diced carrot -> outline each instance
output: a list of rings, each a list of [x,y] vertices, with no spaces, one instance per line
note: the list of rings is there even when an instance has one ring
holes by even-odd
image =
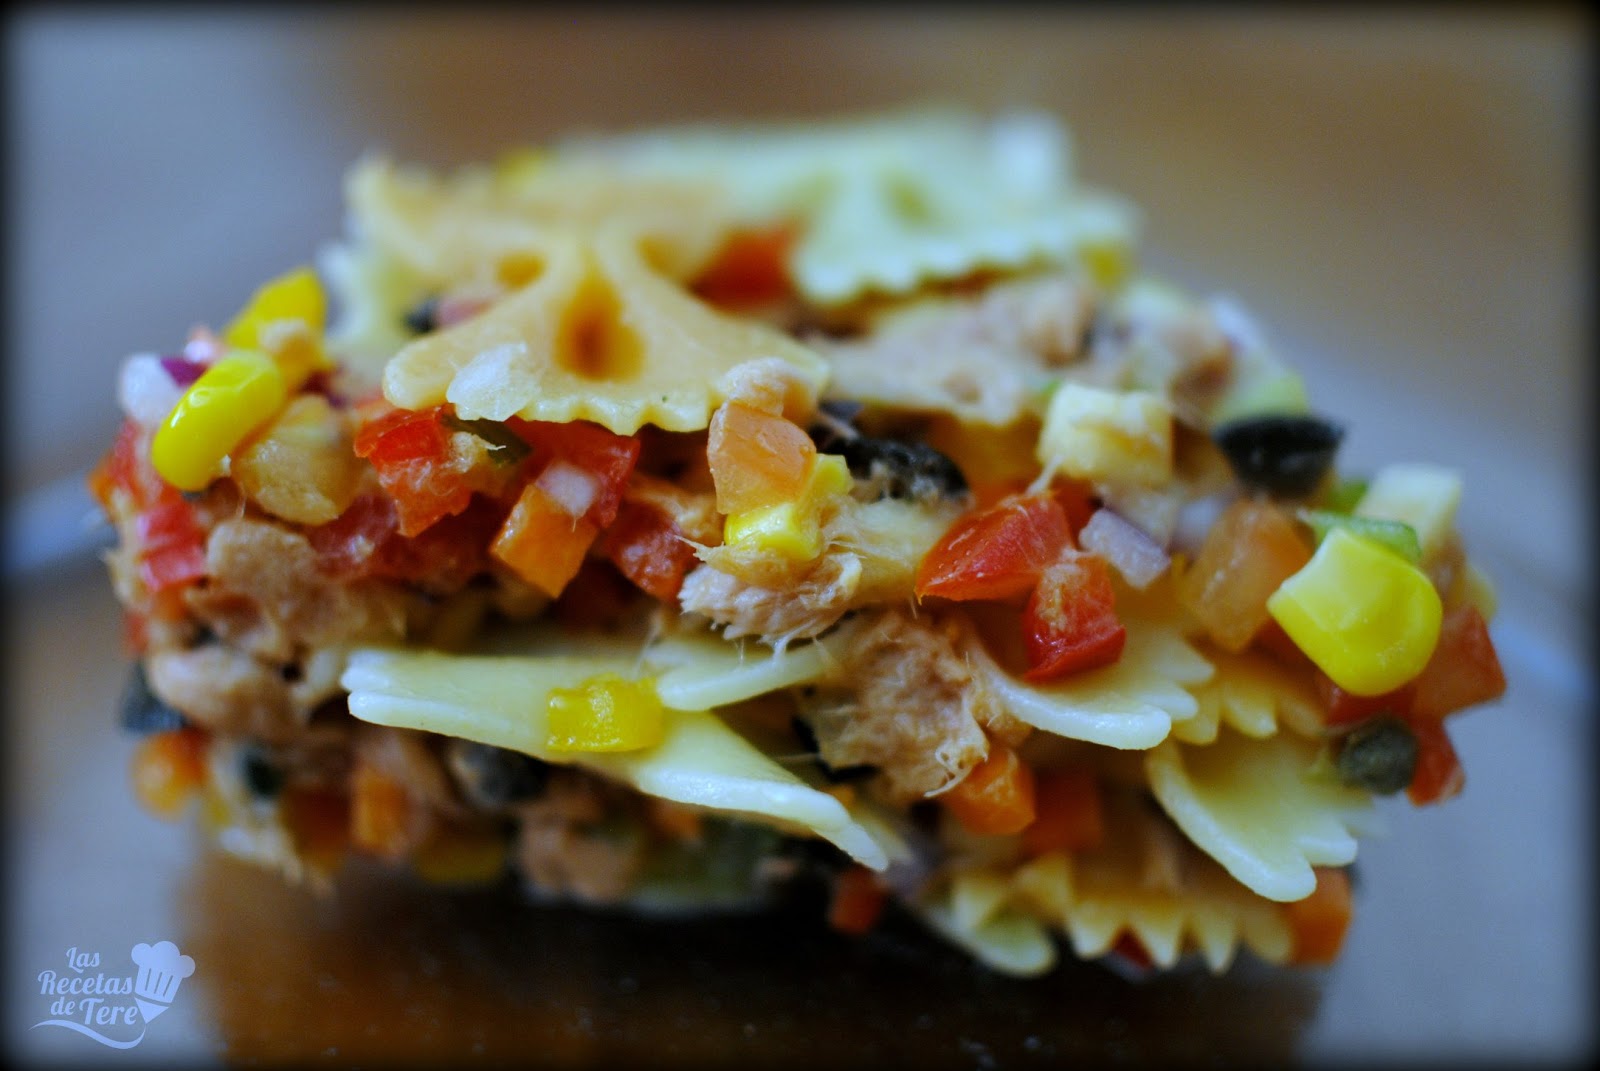
[[[797,499],[803,494],[816,454],[815,445],[803,429],[780,416],[732,400],[720,407],[711,420],[707,444],[707,457],[716,490],[717,511],[729,515]]]
[[[404,785],[381,771],[369,766],[358,766],[352,774],[350,818],[350,840],[359,849],[384,858],[395,859],[404,857],[411,847],[412,809]]]
[[[509,567],[523,579],[552,597],[558,597],[577,573],[589,548],[599,534],[598,526],[583,518],[573,518],[535,482],[526,485],[515,506],[491,545],[491,554]]]
[[[1316,887],[1308,898],[1284,904],[1293,939],[1290,961],[1297,964],[1324,965],[1331,963],[1337,958],[1353,913],[1352,897],[1348,877],[1343,869],[1319,867],[1314,870],[1316,877]]]
[[[1020,832],[1036,819],[1035,787],[1033,772],[1020,758],[1015,750],[992,740],[990,754],[953,788],[939,797],[962,825],[973,833],[1006,835]]]
[[[197,728],[188,727],[149,735],[141,741],[133,756],[131,773],[136,797],[150,813],[163,818],[176,818],[208,781],[207,758],[209,734]]]
[[[880,918],[888,897],[873,872],[861,866],[852,866],[837,875],[828,915],[828,923],[834,930],[853,935],[860,935],[870,931]]]
[[[1035,798],[1036,818],[1022,832],[1023,848],[1030,857],[1056,851],[1074,851],[1093,850],[1104,840],[1104,822],[1100,794],[1093,772],[1085,767],[1071,767],[1040,772],[1036,777]]]

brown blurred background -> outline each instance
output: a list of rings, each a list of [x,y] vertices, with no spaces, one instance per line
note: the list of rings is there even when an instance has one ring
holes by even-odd
[[[1314,403],[1350,425],[1342,464],[1357,470],[1391,459],[1443,461],[1463,469],[1468,489],[1460,520],[1469,546],[1500,583],[1504,609],[1495,627],[1514,687],[1499,710],[1467,718],[1457,741],[1473,780],[1466,797],[1439,812],[1398,815],[1392,841],[1364,851],[1374,892],[1310,1030],[1307,1053],[1438,1056],[1465,1047],[1542,1058],[1592,1041],[1588,1008],[1590,603],[1589,138],[1592,21],[1577,8],[1299,12],[911,8],[859,14],[822,8],[754,15],[719,9],[431,13],[421,8],[221,12],[114,8],[13,11],[9,24],[5,493],[13,559],[34,563],[11,608],[30,623],[11,647],[12,772],[15,977],[25,979],[98,920],[109,942],[147,938],[184,913],[185,888],[225,905],[229,871],[162,878],[190,856],[182,833],[128,812],[120,770],[127,748],[108,728],[119,678],[114,605],[84,545],[78,476],[110,442],[116,422],[114,372],[129,351],[175,347],[193,322],[222,322],[263,278],[306,259],[341,227],[340,174],[364,150],[448,165],[560,133],[710,118],[802,118],[937,101],[982,108],[1047,107],[1072,126],[1080,174],[1143,208],[1149,263],[1195,288],[1240,296],[1306,374]],[[168,1022],[172,1057],[216,1051],[216,1025],[193,1010]],[[212,913],[189,926],[218,942],[241,917]]]

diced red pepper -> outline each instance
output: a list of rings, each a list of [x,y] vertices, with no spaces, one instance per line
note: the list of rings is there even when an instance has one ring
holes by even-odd
[[[654,507],[638,502],[625,501],[611,527],[604,533],[596,547],[598,553],[609,560],[634,584],[659,600],[670,601],[676,599],[686,574],[697,562],[694,548],[684,540],[681,532],[667,515]]]
[[[693,292],[706,302],[726,306],[745,307],[780,300],[789,294],[792,288],[788,265],[789,256],[799,232],[797,227],[789,222],[769,227],[741,230],[733,233],[692,285]]]
[[[1023,677],[1031,682],[1043,682],[1113,663],[1120,658],[1126,639],[1126,630],[1116,616],[1109,567],[1100,556],[1066,549],[1061,559],[1044,571],[1023,613],[1024,640],[1030,667]]]
[[[1460,793],[1465,784],[1465,775],[1454,748],[1446,732],[1443,720],[1412,717],[1407,720],[1416,737],[1419,748],[1416,771],[1407,792],[1410,802],[1419,806],[1444,801]]]
[[[1293,939],[1290,962],[1307,965],[1325,965],[1336,961],[1354,911],[1347,872],[1338,868],[1316,867],[1316,886],[1308,898],[1284,904]]]
[[[836,878],[828,915],[828,923],[834,930],[853,935],[860,935],[870,931],[880,918],[887,901],[887,894],[872,871],[860,866],[852,866],[841,872]]]
[[[1093,771],[1083,767],[1072,767],[1039,772],[1035,778],[1035,798],[1036,818],[1022,832],[1023,847],[1028,855],[1035,856],[1054,851],[1083,851],[1096,849],[1104,840],[1104,820],[1100,794]]]
[[[573,518],[535,482],[528,484],[491,545],[490,552],[526,581],[552,597],[558,597],[577,573],[589,548],[598,536],[599,528],[585,517]]]
[[[468,468],[452,455],[450,430],[441,422],[443,406],[420,411],[394,410],[364,424],[354,439],[354,453],[371,461],[384,491],[393,499],[398,509],[399,531],[406,536],[416,535],[446,516],[463,512],[470,503],[474,488]]]
[[[1109,954],[1123,959],[1130,966],[1140,972],[1152,971],[1155,966],[1154,960],[1142,942],[1132,933],[1124,928],[1118,935],[1109,950]]]
[[[126,419],[120,428],[112,447],[89,474],[87,484],[92,495],[109,514],[111,509],[113,491],[121,488],[129,497],[134,509],[144,509],[157,500],[167,486],[148,460],[148,434],[131,419]]]
[[[1459,710],[1498,698],[1505,692],[1506,680],[1482,614],[1475,606],[1463,605],[1445,614],[1436,648],[1428,663],[1414,683],[1415,697],[1411,710],[1418,720],[1436,720]]]
[[[344,579],[372,576],[416,582],[431,590],[448,592],[464,584],[473,574],[487,568],[487,546],[505,518],[505,507],[489,499],[478,497],[460,514],[444,518],[413,538],[400,535],[396,503],[384,495],[359,495],[343,513],[332,522],[306,530],[306,535],[318,555],[318,569],[331,576]]]
[[[167,493],[136,517],[135,528],[142,550],[139,562],[139,575],[147,591],[158,593],[190,583],[206,574],[205,534],[196,520],[192,506],[175,491],[167,487]]]
[[[954,600],[1003,599],[1018,596],[1032,589],[1046,569],[1058,559],[1064,549],[1072,548],[1072,537],[1066,512],[1056,498],[1049,494],[1011,496],[986,509],[971,512],[961,518],[921,560],[914,588],[918,597],[936,596]]]
[[[506,422],[508,427],[539,452],[541,465],[553,459],[566,461],[595,478],[599,485],[593,502],[583,518],[598,529],[607,527],[615,520],[627,482],[640,455],[640,441],[637,437],[617,435],[598,425],[585,421],[562,423],[524,420],[514,417]]]
[[[1005,835],[1021,832],[1036,819],[1035,783],[1032,771],[1013,749],[992,740],[990,754],[960,782],[939,798],[963,826],[972,833]]]
[[[1075,538],[1099,507],[1096,502],[1092,486],[1085,481],[1064,477],[1057,477],[1052,483],[1051,494],[1062,507]]]
[[[1393,691],[1374,696],[1356,696],[1335,685],[1321,670],[1315,672],[1313,679],[1324,706],[1324,724],[1331,729],[1349,728],[1380,714],[1389,714],[1408,719],[1411,712],[1415,690],[1414,685],[1409,683]]]

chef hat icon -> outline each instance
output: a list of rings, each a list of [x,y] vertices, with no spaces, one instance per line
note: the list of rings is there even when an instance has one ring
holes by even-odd
[[[131,958],[139,968],[135,984],[136,1001],[146,1022],[151,1021],[167,1009],[183,980],[194,973],[195,965],[193,958],[181,954],[176,945],[169,941],[161,941],[153,946],[145,943],[136,944],[131,951]]]

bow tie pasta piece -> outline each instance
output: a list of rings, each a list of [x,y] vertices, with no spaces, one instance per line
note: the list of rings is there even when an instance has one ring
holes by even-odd
[[[420,409],[450,401],[461,417],[503,420],[513,415],[532,420],[560,422],[587,419],[627,436],[649,422],[671,432],[705,429],[714,410],[725,400],[724,377],[738,365],[770,357],[784,361],[815,398],[827,377],[825,362],[808,348],[764,324],[723,315],[697,300],[651,265],[638,235],[620,224],[603,228],[592,241],[568,238],[553,245],[540,277],[479,315],[411,342],[390,361],[383,379],[385,397],[402,408]]]
[[[555,751],[548,746],[547,699],[555,688],[572,688],[603,674],[632,675],[638,656],[460,656],[431,652],[371,648],[354,650],[340,684],[349,691],[349,712],[362,721],[462,738],[526,753],[548,762],[580,764],[650,795],[731,813],[785,828],[803,829],[833,842],[868,868],[881,869],[888,865],[884,850],[836,798],[812,788],[760,752],[715,715],[700,711],[665,710],[665,736],[658,745],[635,752],[589,753]]]
[[[1091,267],[1126,260],[1134,238],[1134,212],[1120,199],[1086,191],[1073,182],[1066,132],[1044,115],[1015,115],[990,124],[962,113],[922,112],[871,122],[816,124],[775,133],[728,128],[692,127],[614,139],[569,143],[558,155],[605,162],[636,174],[715,182],[725,189],[745,220],[799,219],[804,226],[791,263],[799,290],[822,305],[843,303],[871,292],[900,294],[930,282],[961,278],[982,270],[1010,271],[1039,265],[1089,262]]]
[[[1303,737],[1315,738],[1323,726],[1319,703],[1312,682],[1265,655],[1248,651],[1238,654],[1208,650],[1206,656],[1216,668],[1215,676],[1190,688],[1199,705],[1195,717],[1174,725],[1173,737],[1187,744],[1203,744],[1215,741],[1222,723],[1251,738],[1263,738],[1276,733],[1280,723]]]
[[[1172,820],[1198,846],[1253,892],[1275,901],[1295,901],[1310,895],[1316,884],[1313,865],[1341,866],[1352,862],[1358,849],[1354,833],[1370,832],[1376,827],[1371,795],[1312,770],[1318,744],[1287,733],[1257,740],[1229,731],[1212,743],[1194,748],[1170,739],[1145,755],[1149,787]]]
[[[1056,735],[1122,749],[1146,749],[1164,741],[1173,727],[1195,716],[1199,706],[1186,687],[1210,678],[1212,665],[1186,640],[1176,626],[1119,604],[1119,613],[1128,634],[1118,662],[1045,685],[1029,684],[1005,671],[975,637],[965,647],[975,670],[1011,715],[1033,726]]]

